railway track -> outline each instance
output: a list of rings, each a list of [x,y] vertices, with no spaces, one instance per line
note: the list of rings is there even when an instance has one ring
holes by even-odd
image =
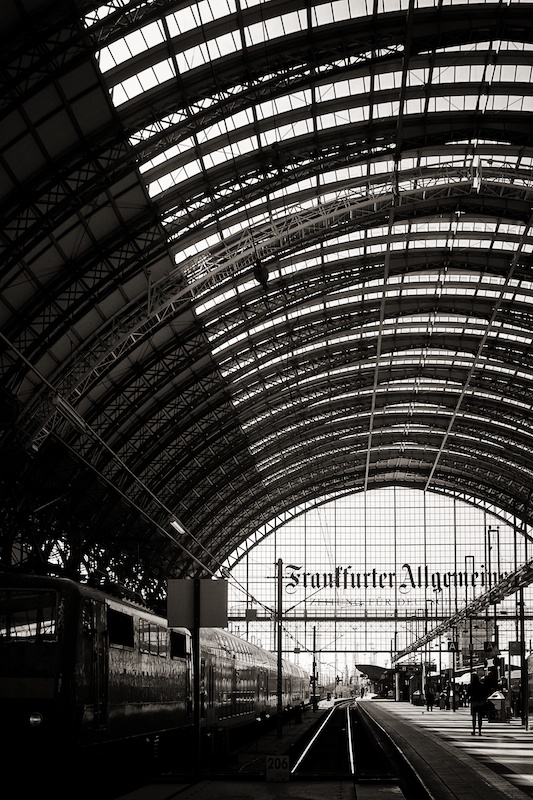
[[[301,751],[291,769],[291,775],[300,778],[322,777],[331,775],[350,779],[354,777],[356,768],[353,735],[353,707],[351,703],[339,703],[331,709],[329,713],[321,722]]]
[[[291,777],[301,779],[323,779],[329,775],[358,783],[365,781],[388,783],[398,783],[398,777],[379,744],[362,720],[355,704],[350,701],[341,701],[334,706],[306,742],[301,742],[301,750],[293,759]]]
[[[259,792],[258,797],[285,797],[285,787],[291,782],[315,784],[318,791],[326,792],[326,796],[330,796],[332,783],[336,784],[335,795],[343,800],[434,800],[421,779],[406,761],[401,752],[379,727],[351,701],[340,701],[308,731],[291,749],[290,756],[257,757],[248,764],[256,769],[232,774],[212,775],[210,779],[188,780],[183,776],[169,776],[158,783],[157,797],[162,800],[180,797],[184,800],[234,796],[235,786],[241,791],[244,783],[256,788],[266,780],[265,789]],[[272,785],[273,795],[268,793],[268,760],[285,765],[289,764],[289,774]],[[145,787],[146,795],[141,788],[134,794],[136,800],[153,800],[154,795],[149,787]],[[165,795],[165,783],[169,790]],[[120,795],[121,800],[127,796]]]
[[[322,781],[330,779],[353,783],[353,797],[371,799],[390,796],[402,797],[406,800],[430,800],[425,786],[391,741],[387,739],[379,729],[373,726],[352,701],[337,703],[313,732],[306,742],[302,742],[300,752],[293,757],[291,776],[292,780]]]

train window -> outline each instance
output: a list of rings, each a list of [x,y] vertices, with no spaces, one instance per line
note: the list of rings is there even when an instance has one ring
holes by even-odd
[[[1,590],[0,595],[0,637],[11,639],[24,639],[41,637],[52,638],[56,636],[58,608],[57,594],[53,591],[9,590]]]
[[[150,624],[150,644],[149,649],[150,653],[157,655],[159,652],[159,629],[156,625]]]
[[[159,646],[159,656],[167,658],[168,646],[167,631],[163,628],[159,628],[158,632]]]
[[[185,658],[187,655],[187,640],[185,635],[176,631],[170,630],[170,652],[171,658]]]
[[[110,608],[108,608],[107,622],[108,624],[109,644],[113,645],[133,648],[134,644],[134,637],[133,618],[129,615],[123,613]]]
[[[151,628],[150,623],[146,620],[140,618],[140,629],[139,627],[140,638],[139,642],[140,650],[144,652],[152,652],[151,632]]]
[[[87,634],[91,634],[93,631],[95,626],[94,623],[93,606],[91,600],[84,600],[82,607],[82,627],[83,631]]]
[[[140,621],[140,647],[141,651],[151,653],[165,658],[167,654],[167,643],[166,630],[160,626],[142,619]]]

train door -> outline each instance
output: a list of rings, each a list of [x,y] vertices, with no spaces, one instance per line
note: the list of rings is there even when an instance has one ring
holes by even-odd
[[[206,714],[207,689],[206,684],[206,659],[201,657],[200,666],[200,716],[202,720],[205,720]]]
[[[216,725],[216,702],[217,698],[215,696],[216,689],[215,684],[215,673],[214,666],[211,660],[204,666],[205,671],[206,693],[206,701],[207,705],[206,712],[206,721],[208,726]]]
[[[88,680],[89,694],[88,701],[93,709],[93,726],[95,733],[108,731],[108,639],[106,619],[106,610],[104,604],[91,600],[84,600],[84,632],[89,644],[88,663]]]
[[[231,679],[231,716],[235,716],[239,713],[238,700],[238,685],[240,677],[240,673],[238,667],[236,659],[236,655],[234,653],[233,657]]]
[[[256,698],[256,708],[258,711],[262,711],[265,705],[264,698],[264,671],[262,665],[258,671],[257,675]]]

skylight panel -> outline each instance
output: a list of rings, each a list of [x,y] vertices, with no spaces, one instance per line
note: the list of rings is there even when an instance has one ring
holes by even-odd
[[[375,77],[375,88],[380,91],[383,91],[400,88],[402,81],[402,72],[386,72],[377,73]]]
[[[425,98],[421,97],[416,98],[409,98],[404,101],[403,109],[405,115],[413,115],[422,114],[424,110],[425,106]]]
[[[302,109],[308,113],[311,102],[311,91],[305,91],[286,95],[258,105],[256,108],[258,119],[276,121],[286,112]],[[337,97],[364,98],[368,92],[364,80],[354,79],[325,84],[317,87],[317,97],[319,104],[333,94]],[[239,130],[252,123],[253,117],[251,109],[245,109],[197,133],[200,142],[231,131],[238,134]],[[369,117],[368,105],[364,104],[358,109],[346,108],[318,116],[318,127],[329,128],[339,125],[363,121]],[[263,140],[268,146],[281,139],[285,140],[312,131],[312,124],[310,117],[306,123],[301,120],[295,126],[288,124],[262,133]],[[475,95],[464,96],[459,94],[445,97],[430,97],[429,102],[431,110],[458,110],[476,106],[479,98]],[[430,164],[432,159],[435,164],[472,162],[472,155],[466,153],[462,156],[457,154],[423,157],[421,166]],[[133,141],[140,141],[171,124],[175,124],[185,117],[182,113],[180,118],[175,116],[154,124],[153,128],[138,133]],[[395,116],[399,113],[398,103],[377,103],[371,111],[376,118]],[[180,64],[182,70],[190,69],[198,58],[198,64],[208,57],[206,51],[202,52],[200,45],[177,57],[185,59],[193,53],[193,62]],[[421,98],[411,98],[404,103],[404,114],[421,114],[425,109],[425,100]],[[115,91],[117,104],[135,94],[129,89],[134,78]],[[505,95],[498,98],[494,96],[484,98],[489,107],[507,107],[510,99]],[[527,109],[531,103],[521,95],[516,100],[521,108]],[[436,85],[438,76],[434,76],[432,83]],[[380,168],[373,165],[371,169],[375,172]]]
[[[380,103],[374,105],[373,110],[373,116],[376,118],[382,118],[397,117],[400,112],[400,105],[399,101],[388,101],[390,102]]]
[[[533,82],[533,66],[521,64],[495,64],[493,81],[512,82],[523,82],[529,84]]]
[[[207,168],[223,163],[236,158],[248,152],[256,150],[256,141],[249,138],[249,139],[240,140],[216,151],[204,154],[204,162]]]
[[[426,316],[419,319],[417,323],[397,317],[385,321],[381,329],[384,336],[416,335],[426,335],[430,327],[431,335],[442,334],[455,335],[483,336],[486,329],[485,320],[478,320],[476,324],[459,319],[453,323],[449,322],[441,324],[437,321],[431,320]],[[269,336],[263,347],[271,346],[270,330],[283,329],[288,321],[282,318],[267,325],[230,337],[213,348],[213,355],[218,356],[221,366],[228,362],[234,366],[229,372],[241,369],[244,363],[255,360],[246,343],[250,338],[255,338],[261,330],[265,330]],[[315,350],[358,342],[365,338],[374,339],[381,327],[376,323],[364,325],[346,335],[328,336],[326,340],[315,341],[308,345],[296,348],[291,351],[291,357],[303,356]],[[488,335],[498,340],[502,339],[513,343],[519,341],[527,344],[531,337],[520,337],[502,332],[492,332]],[[282,355],[256,365],[256,370],[267,369],[276,363],[283,363],[287,356]],[[204,313],[208,308],[204,305],[197,307],[197,313]],[[240,343],[244,343],[243,348],[238,355],[235,348]],[[226,358],[222,355],[230,349]],[[220,302],[227,296],[221,295]],[[237,356],[240,362],[235,364]]]
[[[216,18],[214,9],[218,3],[213,0],[199,0],[196,5],[197,9],[197,12],[200,24],[206,24],[212,21]],[[221,6],[219,2],[219,10]],[[226,13],[225,9],[223,13]]]
[[[188,138],[174,145],[143,164],[139,168],[141,173],[148,171],[169,160],[193,148],[194,144],[193,138]]]
[[[196,9],[195,3],[185,7],[171,14],[167,15],[166,19],[169,29],[170,35],[173,37],[185,33],[198,27],[198,23],[197,14],[194,13]]]
[[[191,258],[200,254],[201,254],[205,247],[209,247],[214,246],[220,243],[220,237],[216,234],[206,238],[206,239],[199,243],[196,243],[180,251],[180,255],[185,259]]]
[[[246,45],[251,46],[264,43],[289,34],[294,32],[306,30],[307,26],[305,10],[291,12],[277,17],[267,19],[244,28],[244,34]]]
[[[312,9],[312,21],[313,27],[329,24],[352,18],[354,19],[367,16],[371,16],[373,12],[373,0],[331,0],[327,2],[316,3]]]
[[[191,4],[177,11],[167,15],[166,19],[171,36],[176,36],[199,27],[217,19],[236,13],[236,0],[201,0],[201,2]]]
[[[198,160],[189,162],[170,172],[162,176],[148,185],[149,196],[154,197],[178,183],[202,172],[202,165]]]
[[[456,94],[447,96],[429,96],[427,105],[429,113],[434,113],[454,111],[471,111],[476,109],[478,102],[478,96],[474,95],[465,95]]]
[[[313,131],[312,121],[309,117],[296,122],[260,132],[260,139],[262,146],[270,146],[275,143],[280,141],[289,140],[300,135],[307,135]]]
[[[524,286],[520,295],[516,295],[510,288],[502,294],[502,289],[505,283],[503,279],[496,276],[489,279],[485,277],[481,281],[478,275],[460,274],[452,271],[443,275],[438,270],[427,274],[423,273],[403,276],[395,281],[390,280],[385,291],[385,297],[398,296],[400,290],[403,296],[415,294],[423,295],[427,294],[429,285],[439,286],[439,294],[479,295],[479,297],[501,298],[510,301],[532,304],[531,287]],[[334,309],[345,305],[348,309],[363,298],[367,301],[381,298],[385,285],[381,279],[350,288],[343,288],[336,296],[330,295],[325,304],[325,308]],[[269,330],[277,325],[282,325],[291,318],[298,319],[313,313],[317,307],[313,304],[277,320],[267,321],[249,331],[249,335],[254,336],[261,331]],[[433,331],[440,330],[451,333],[457,330],[458,325],[471,333],[476,332],[473,327],[474,319],[468,325],[463,318],[457,322],[456,318],[451,318],[451,323],[447,325],[433,317],[431,324]],[[423,317],[415,324],[415,318],[400,320],[389,320],[386,324],[386,328],[400,328],[410,324],[414,329],[428,325],[428,320]],[[516,333],[500,331],[502,338],[518,341],[521,337]],[[217,346],[217,352],[221,352],[230,346],[228,341]],[[364,336],[364,327],[358,329],[358,337]],[[370,326],[368,335],[374,336],[374,327]],[[205,306],[199,306],[196,313],[201,313]],[[369,291],[370,286],[375,286],[377,291]],[[394,288],[393,283],[399,284],[399,289]],[[465,286],[471,282],[471,287]],[[232,340],[233,346],[237,340]],[[530,292],[527,296],[524,291]]]
[[[356,165],[352,165],[345,167],[336,169],[332,171],[323,173],[322,178],[323,184],[342,182],[361,179],[366,176],[367,168],[365,164],[358,164]]]
[[[179,71],[182,74],[187,72],[195,68],[210,63],[209,48],[207,43],[203,42],[184,51],[176,53],[176,59]]]
[[[326,130],[351,123],[355,123],[367,121],[369,117],[369,109],[367,105],[353,109],[349,109],[342,111],[317,115],[317,130]]]
[[[304,91],[294,93],[271,99],[256,105],[256,111],[258,119],[265,119],[274,118],[280,114],[303,108],[307,109],[311,105],[312,95],[310,89]]]
[[[153,66],[146,69],[136,75],[113,87],[112,94],[114,105],[118,107],[127,101],[150,89],[176,76],[173,64],[169,58]]]
[[[221,120],[208,127],[197,132],[198,143],[202,143],[206,141],[210,141],[218,136],[227,135],[230,133],[238,132],[240,128],[244,128],[253,123],[254,119],[252,109],[246,108]]]
[[[533,109],[533,97],[526,95],[488,95],[486,102],[486,106],[487,110],[510,110],[524,112],[524,111],[531,112]]]
[[[232,31],[207,41],[207,47],[209,54],[211,60],[215,60],[225,55],[229,52],[239,51],[241,48],[241,44],[240,37],[237,32]]]
[[[409,0],[379,0],[378,5],[379,11],[384,13],[398,11],[403,10],[407,10],[409,6]]]
[[[429,77],[429,69],[425,68],[421,68],[419,69],[409,69],[406,76],[407,82],[407,87],[418,86],[424,86],[428,83]]]
[[[166,37],[161,21],[158,20],[147,25],[140,29],[127,34],[120,40],[101,50],[99,54],[99,64],[102,71],[104,72],[140,53],[165,41]]]
[[[288,198],[292,195],[297,195],[309,189],[314,189],[316,184],[313,178],[307,178],[270,193],[270,198],[275,199],[284,197]]]

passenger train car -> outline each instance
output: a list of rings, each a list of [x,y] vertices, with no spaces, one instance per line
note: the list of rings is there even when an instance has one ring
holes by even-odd
[[[103,752],[145,752],[152,746],[173,737],[185,755],[193,724],[191,635],[187,629],[169,629],[165,620],[140,605],[66,579],[0,573],[0,709],[3,731],[8,733],[12,753],[49,759],[56,753],[77,758]],[[204,732],[234,729],[277,713],[277,657],[221,629],[202,629],[200,637],[201,665],[201,727]],[[309,674],[284,659],[282,673],[283,708],[309,703]]]

